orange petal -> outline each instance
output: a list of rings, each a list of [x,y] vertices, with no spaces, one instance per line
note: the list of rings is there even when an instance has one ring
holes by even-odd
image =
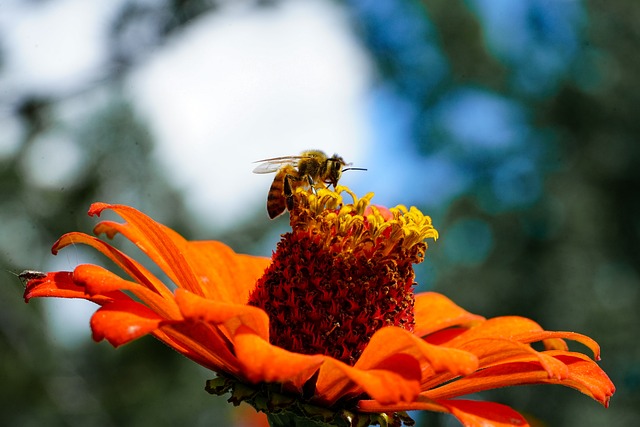
[[[375,389],[376,381],[381,382],[393,378],[398,381],[403,378],[407,377],[406,367],[398,363],[393,363],[400,357],[409,368],[417,363],[421,371],[420,378],[421,382],[431,377],[435,371],[453,372],[455,376],[463,374],[468,374],[476,370],[478,363],[476,356],[468,352],[456,349],[435,346],[427,343],[403,329],[396,327],[386,327],[377,331],[372,338],[353,368],[346,365],[342,365],[333,360],[324,364],[321,369],[316,386],[317,392],[324,403],[332,404],[337,400],[346,396],[355,396],[364,390],[368,392],[373,388],[380,400],[387,401],[392,401],[399,398],[398,393],[410,393],[413,389],[413,383],[406,385],[405,390],[396,390],[392,388]],[[355,369],[364,374],[348,376],[350,369]],[[367,379],[367,375],[372,375],[370,382],[363,382]],[[384,370],[380,372],[381,366],[385,366]],[[400,370],[394,372],[394,367]]]
[[[492,402],[477,401],[469,400],[449,400],[437,402],[442,405],[466,427],[484,427],[488,426],[497,427],[507,427],[518,426],[525,427],[529,425],[525,418],[520,414],[508,406]]]
[[[465,377],[456,380],[435,389],[429,390],[422,393],[427,397],[435,400],[445,398],[451,398],[500,387],[529,384],[559,384],[568,386],[576,389],[600,402],[606,406],[610,397],[616,389],[609,379],[599,366],[585,355],[579,353],[557,352],[547,352],[566,365],[569,370],[567,377],[562,379],[550,378],[548,374],[535,363],[526,362],[522,363],[509,363],[487,368]]]
[[[343,370],[338,368],[337,364],[341,362],[331,358],[327,358],[325,362],[320,368],[316,384],[315,396],[314,399],[319,403],[325,406],[331,406],[341,398],[349,398],[354,397],[362,393],[362,388],[343,373]]]
[[[236,331],[234,342],[236,355],[244,368],[242,373],[245,378],[252,383],[265,382],[275,382],[293,386],[297,391],[301,391],[303,385],[317,370],[326,358],[321,355],[306,355],[290,352],[279,347],[272,345],[246,326],[240,326]]]
[[[546,371],[549,378],[563,379],[568,377],[569,371],[565,364],[543,352],[539,352],[528,345],[504,339],[478,339],[465,344],[459,348],[470,352],[477,356],[480,361],[480,368],[483,369],[501,364],[507,364],[519,362],[526,363],[537,363]],[[455,376],[447,373],[444,373],[427,379],[423,384],[423,389],[427,390],[445,383],[455,378]]]
[[[73,281],[73,272],[52,272],[41,278],[30,279],[25,287],[24,298],[27,303],[31,298],[44,297],[76,298],[85,299],[101,305],[117,300],[124,299],[129,299],[129,297],[122,293],[117,291],[108,292],[101,295],[90,295],[86,292],[84,287],[80,286]]]
[[[171,323],[167,325],[161,325],[159,329],[152,332],[154,336],[179,352],[200,364],[215,371],[221,371],[236,376],[240,376],[242,370],[235,355],[231,351],[232,344],[227,337],[222,334],[220,330],[202,322],[195,322],[185,321]]]
[[[98,341],[105,339],[115,347],[127,343],[151,332],[157,329],[163,320],[160,316],[142,304],[132,300],[124,300],[108,303],[95,312],[90,322],[93,333],[93,340]]]
[[[462,348],[476,355],[480,360],[481,364],[481,368],[507,363],[520,362],[530,362],[535,359],[545,370],[550,378],[562,379],[567,377],[569,371],[564,364],[544,352],[539,352],[528,345],[505,339],[490,339],[489,338],[475,340],[465,344]]]
[[[543,330],[541,326],[532,320],[527,318],[516,316],[505,316],[490,319],[458,335],[453,339],[445,344],[449,346],[460,347],[466,342],[482,338],[503,338],[523,343],[530,343],[540,341],[544,341],[547,346],[557,349],[566,350],[566,345],[562,339],[570,339],[581,343],[591,349],[596,360],[599,360],[600,354],[600,347],[593,339],[581,334],[570,332],[561,332],[547,331]]]
[[[231,335],[234,335],[237,328],[241,325],[249,326],[258,336],[267,341],[269,338],[269,322],[268,315],[262,310],[256,307],[239,304],[234,304],[224,303],[203,298],[183,289],[176,289],[175,299],[183,316],[188,319],[217,324],[224,324],[228,328]]]
[[[99,266],[87,264],[77,266],[74,272],[74,278],[75,282],[85,287],[86,291],[89,295],[103,295],[106,293],[122,290],[130,291],[134,294],[155,312],[162,317],[169,319],[180,319],[180,314],[177,305],[172,298],[163,298],[157,293],[137,283],[125,280],[111,272]]]
[[[476,370],[478,366],[478,360],[476,356],[469,352],[451,348],[442,347],[430,344],[399,327],[386,327],[376,331],[354,367],[362,369],[368,369],[379,364],[383,361],[395,354],[402,353],[411,355],[418,360],[423,369],[427,369],[425,365],[430,367],[436,372],[446,371],[458,375],[466,375]]]
[[[168,232],[168,228],[161,225],[139,211],[131,207],[123,205],[111,205],[103,203],[93,203],[89,210],[89,216],[99,215],[106,209],[112,210],[122,217],[134,231],[130,233],[133,237],[132,242],[136,245],[161,267],[166,274],[172,279],[177,286],[187,289],[194,293],[202,295],[202,291],[199,283],[182,253],[173,241],[172,237],[178,233]]]
[[[562,343],[564,339],[567,339],[581,343],[587,347],[593,352],[593,356],[595,360],[600,360],[600,347],[596,341],[587,336],[578,333],[570,332],[544,331],[538,332],[529,332],[516,335],[511,338],[519,342],[528,343],[543,341],[547,343],[555,344],[555,347],[558,347],[557,343]],[[554,349],[566,350],[566,343],[565,345]]]
[[[220,242],[212,241],[188,241],[171,229],[162,225],[157,224],[183,254],[199,281],[206,298],[219,300],[223,302],[246,303],[249,293],[253,288],[257,279],[261,276],[270,262],[269,258],[238,254],[226,245]],[[140,230],[128,224],[122,224],[110,221],[103,221],[94,228],[95,234],[106,233],[110,238],[119,232],[133,242],[141,242],[145,237]],[[171,269],[162,257],[153,257],[164,272],[171,273]],[[228,284],[234,282],[234,287]]]
[[[118,234],[121,234],[137,246],[146,254],[170,277],[172,281],[177,282],[177,279],[167,259],[160,254],[155,246],[147,244],[147,237],[144,233],[144,230],[134,225],[127,223],[121,223],[105,220],[96,224],[93,230],[94,234],[98,236],[104,234],[111,239]],[[157,222],[156,224],[166,236],[161,236],[169,241],[170,240],[174,242],[179,239],[186,240],[170,229]],[[150,218],[146,218],[150,221],[154,221]]]
[[[570,373],[568,381],[563,381],[558,383],[574,388],[591,397],[605,406],[608,407],[610,397],[615,393],[615,387],[605,372],[594,362],[582,354],[578,353],[571,353],[555,351],[548,352],[570,367]]]
[[[133,278],[139,283],[167,298],[172,298],[172,294],[164,284],[139,263],[107,243],[101,240],[83,233],[75,232],[64,234],[54,245],[52,251],[54,255],[61,249],[67,246],[77,244],[85,244],[97,250],[106,256],[124,270],[127,274]]]
[[[442,400],[435,402],[428,399],[421,395],[418,400],[407,404],[391,405],[382,405],[377,402],[370,400],[362,401],[358,402],[358,409],[364,412],[391,412],[411,410],[427,410],[437,412],[449,413],[456,417],[465,427],[508,427],[519,426],[524,427],[529,426],[528,422],[517,412],[508,406],[492,402],[465,400]]]
[[[194,272],[203,283],[204,297],[234,304],[246,304],[250,293],[254,289],[256,281],[263,275],[265,270],[271,262],[270,258],[260,257],[235,253],[232,249],[222,243],[215,241],[191,241],[186,243],[183,249],[186,257]]]
[[[416,336],[423,337],[434,332],[455,326],[474,324],[483,321],[484,317],[470,313],[458,306],[445,296],[434,292],[421,293],[416,294],[415,305],[415,324],[414,333]]]
[[[356,367],[352,367],[332,358],[328,358],[321,368],[316,385],[316,395],[318,399],[326,404],[331,404],[343,397],[350,397],[365,392],[375,400],[383,404],[389,404],[413,401],[420,392],[421,369],[417,359],[407,354],[395,354],[386,358],[378,365],[371,369],[364,370]]]
[[[502,338],[509,339],[520,334],[545,331],[537,323],[530,319],[517,316],[504,316],[489,319],[469,329],[458,335],[450,341],[446,342],[446,346],[459,347],[472,340],[486,338]]]

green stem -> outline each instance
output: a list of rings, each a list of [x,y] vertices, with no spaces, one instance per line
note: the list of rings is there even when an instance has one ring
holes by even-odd
[[[336,424],[330,424],[323,422],[312,420],[308,418],[299,416],[290,412],[282,412],[277,414],[269,413],[267,417],[270,427],[336,427]]]

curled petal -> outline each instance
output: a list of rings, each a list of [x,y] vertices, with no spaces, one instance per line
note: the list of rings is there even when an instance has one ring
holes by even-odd
[[[399,327],[387,327],[379,330],[374,334],[355,366],[361,369],[366,369],[376,365],[395,354],[410,354],[419,362],[423,369],[431,368],[433,372],[450,372],[456,375],[466,375],[476,370],[478,366],[478,360],[476,356],[469,352],[457,349],[443,347],[430,344]]]
[[[416,295],[415,304],[415,323],[414,334],[420,337],[448,328],[455,326],[474,324],[484,321],[484,317],[470,313],[458,306],[445,296],[441,294],[433,292],[424,292]]]
[[[585,355],[578,353],[558,352],[554,351],[548,353],[567,366],[569,373],[564,379],[550,378],[545,370],[532,360],[528,362],[510,363],[490,367],[437,388],[423,392],[425,396],[434,400],[450,398],[496,388],[518,385],[547,383],[552,384],[560,384],[574,388],[591,397],[606,406],[615,388],[607,376],[598,365]]]
[[[458,335],[446,343],[447,346],[458,347],[462,347],[464,344],[477,339],[488,338],[501,338],[510,339],[521,334],[545,332],[537,323],[530,319],[517,316],[504,316],[489,319],[474,327],[469,329]]]
[[[85,299],[101,305],[111,302],[115,300],[130,299],[124,293],[117,291],[111,291],[98,295],[89,295],[83,286],[77,284],[74,280],[72,272],[50,272],[45,277],[30,279],[25,287],[24,298],[27,303],[31,298],[44,297],[76,298]]]
[[[167,227],[162,226],[141,212],[131,207],[123,205],[113,205],[102,203],[93,203],[89,210],[89,216],[99,215],[106,209],[112,210],[122,217],[135,231],[135,240],[131,241],[151,257],[176,284],[197,294],[201,294],[201,288],[194,274],[182,253],[173,241]]]
[[[240,376],[241,370],[236,357],[232,352],[232,345],[228,337],[223,334],[220,330],[202,322],[173,322],[161,325],[159,329],[152,332],[154,336],[179,352],[200,364],[214,371],[226,372],[235,376]]]
[[[230,304],[207,299],[196,295],[184,289],[176,289],[175,299],[184,318],[216,324],[225,324],[232,336],[240,325],[244,325],[250,328],[260,337],[268,341],[269,337],[269,322],[267,314],[262,310],[256,307],[239,304]]]
[[[125,344],[149,333],[157,329],[164,320],[154,312],[145,306],[133,300],[122,300],[106,304],[94,313],[90,322],[93,333],[93,340],[98,341],[105,339],[115,347]]]
[[[61,249],[67,246],[75,244],[85,244],[97,250],[106,256],[124,270],[127,274],[133,278],[139,283],[167,298],[171,298],[171,293],[165,285],[139,263],[105,242],[87,234],[76,232],[64,234],[53,246],[52,251],[55,255]]]
[[[420,391],[421,370],[418,361],[414,358],[406,354],[395,354],[388,357],[379,364],[371,369],[361,369],[353,367],[334,359],[328,359],[321,368],[316,387],[319,395],[325,403],[332,403],[339,398],[359,394],[363,391],[380,403],[388,404],[402,402],[409,402],[414,400]]]
[[[615,393],[615,387],[605,372],[594,362],[580,353],[573,353],[550,351],[549,353],[569,366],[570,372],[568,380],[559,382],[554,381],[551,379],[546,382],[565,385],[573,388],[591,397],[602,404],[603,406],[608,407],[610,397]]]
[[[111,272],[99,266],[88,264],[77,266],[73,273],[74,281],[84,287],[87,293],[92,296],[97,295],[103,295],[117,291],[130,291],[160,316],[169,319],[178,319],[180,315],[176,305],[172,298],[163,298],[157,293],[137,283],[125,280]]]
[[[317,370],[326,358],[321,355],[305,355],[291,352],[270,344],[248,327],[239,326],[234,337],[234,345],[237,358],[244,368],[242,374],[246,379],[253,383],[264,382],[278,382],[293,386],[296,390],[301,391],[303,385]]]
[[[546,331],[538,324],[532,320],[527,318],[516,316],[505,316],[490,319],[477,326],[457,335],[445,344],[448,346],[459,347],[464,347],[465,343],[478,339],[489,338],[502,338],[527,344],[540,341],[544,342],[547,348],[563,350],[567,350],[566,344],[563,339],[570,339],[581,343],[589,348],[594,353],[594,359],[599,360],[600,356],[600,347],[594,340],[584,335],[572,332],[562,332]]]
[[[486,338],[472,341],[461,347],[463,349],[472,353],[478,357],[480,361],[480,368],[485,369],[492,366],[519,363],[534,363],[539,364],[549,377],[561,380],[567,378],[569,374],[569,370],[565,364],[555,358],[544,352],[539,352],[528,345],[501,338],[495,339]],[[453,379],[454,375],[444,373],[439,375],[435,375],[427,379],[423,385],[423,389],[430,389]]]
[[[249,293],[270,262],[269,258],[238,254],[226,245],[216,241],[188,241],[174,231],[160,224],[156,224],[183,254],[185,259],[192,269],[201,286],[203,296],[224,302],[239,303],[246,303]],[[111,237],[118,233],[122,234],[137,245],[157,262],[161,269],[167,273],[174,281],[178,279],[173,276],[172,271],[165,258],[152,250],[150,246],[144,245],[145,237],[141,230],[127,223],[123,224],[110,221],[103,221],[93,229],[96,234],[104,233]],[[234,287],[228,284],[234,282]]]
[[[561,362],[549,355],[543,352],[538,352],[529,345],[505,339],[488,339],[480,339],[469,342],[463,348],[479,357],[482,368],[508,363],[521,362],[530,362],[534,358],[546,372],[550,378],[562,379],[567,377],[568,373],[567,367]]]
[[[596,341],[587,336],[573,332],[539,331],[541,332],[531,332],[519,334],[512,337],[513,340],[524,343],[529,343],[541,341],[545,342],[547,348],[551,347],[552,349],[567,350],[564,339],[568,339],[574,341],[579,342],[589,348],[593,353],[594,360],[600,360],[600,347]]]

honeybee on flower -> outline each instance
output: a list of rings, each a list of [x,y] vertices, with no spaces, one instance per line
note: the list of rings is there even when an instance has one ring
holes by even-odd
[[[293,194],[296,188],[307,185],[314,193],[317,186],[322,188],[330,184],[335,188],[344,170],[367,170],[360,168],[353,168],[340,156],[336,154],[330,157],[320,150],[307,150],[296,156],[286,156],[260,160],[255,163],[260,163],[252,172],[260,174],[277,172],[269,190],[267,200],[267,210],[270,218],[274,219],[287,210],[291,211],[293,207]]]

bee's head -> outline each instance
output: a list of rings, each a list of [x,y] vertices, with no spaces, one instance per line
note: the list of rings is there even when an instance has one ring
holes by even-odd
[[[331,184],[335,188],[341,176],[343,168],[346,164],[344,160],[340,155],[334,154],[333,156],[327,159],[327,172],[325,182],[327,184]]]

